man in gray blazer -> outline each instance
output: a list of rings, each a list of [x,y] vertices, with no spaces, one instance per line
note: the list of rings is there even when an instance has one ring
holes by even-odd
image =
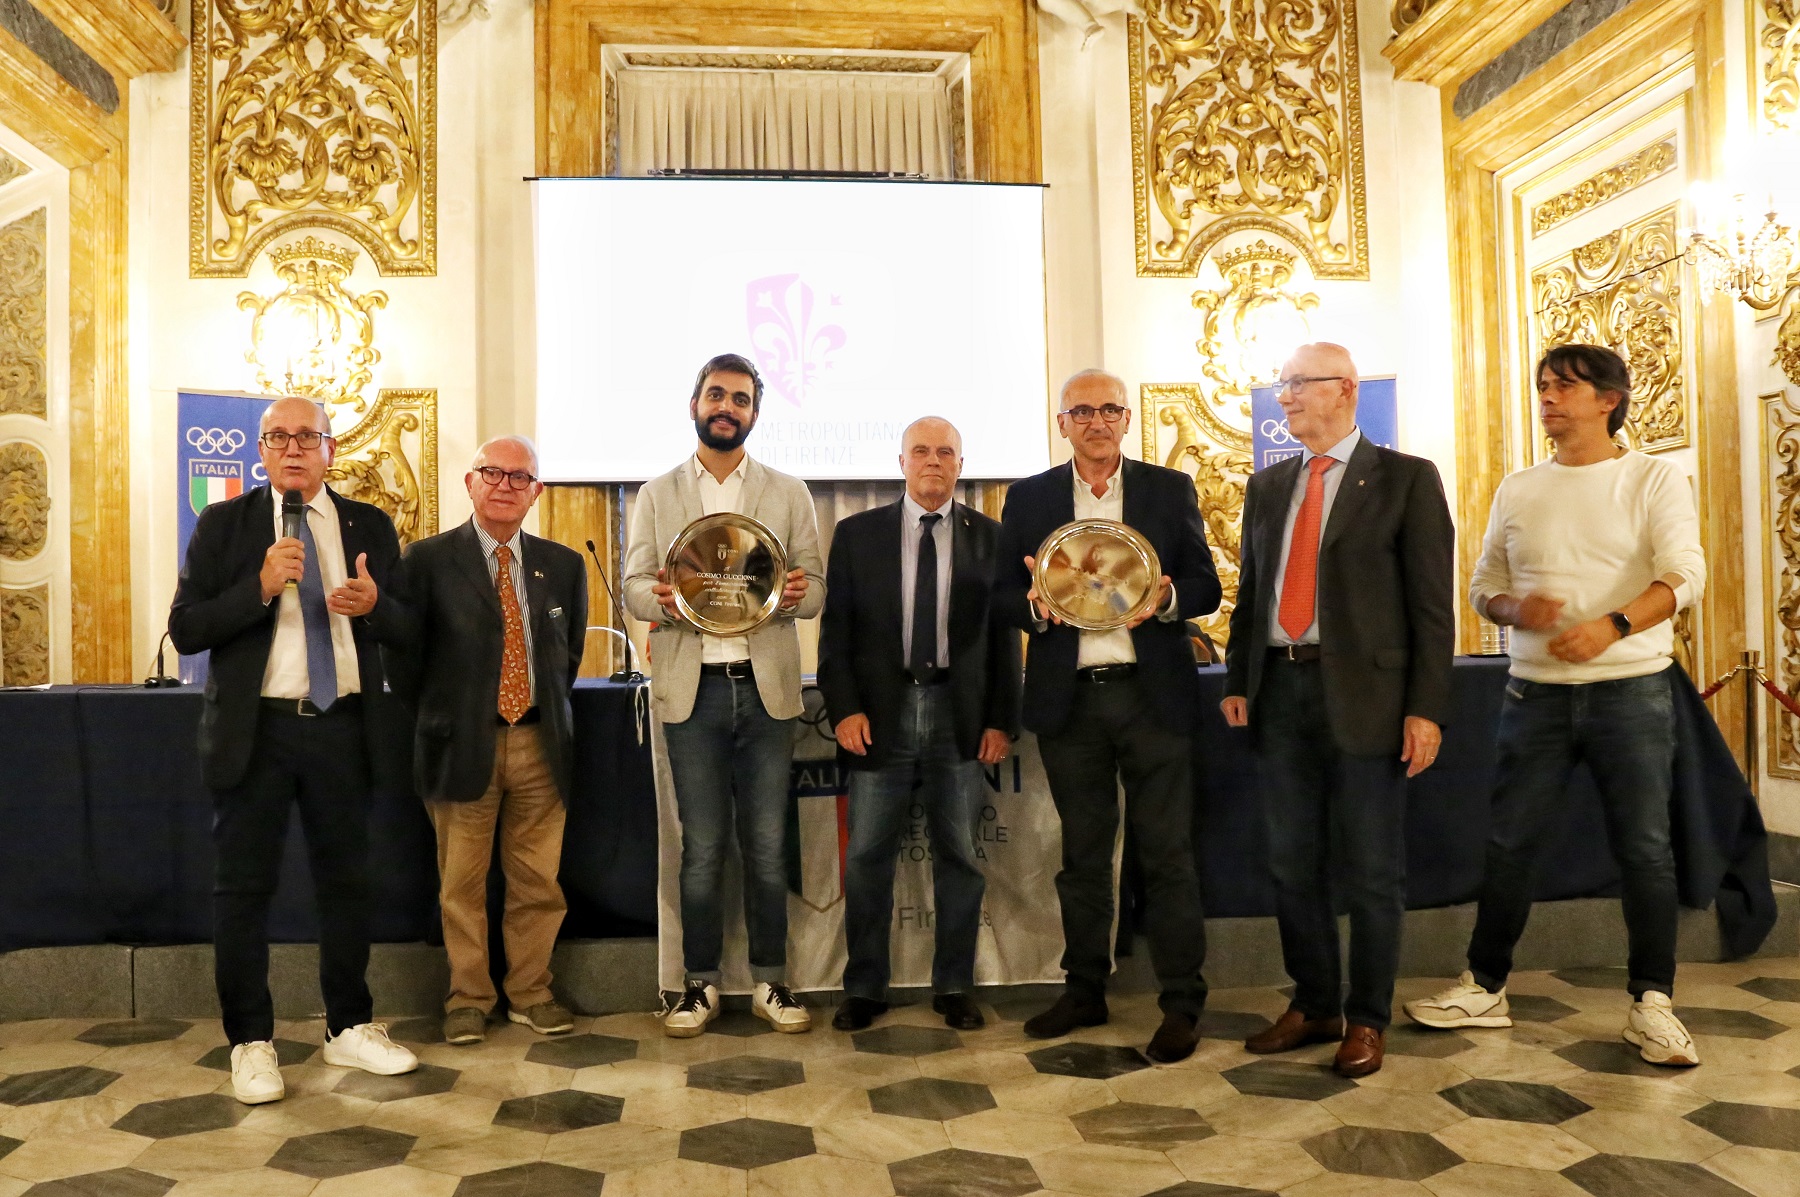
[[[743,860],[746,926],[756,1014],[784,1033],[810,1030],[811,1016],[785,984],[787,925],[785,833],[794,722],[802,712],[799,642],[793,620],[815,616],[824,604],[825,590],[813,503],[804,482],[751,460],[742,448],[759,415],[763,384],[752,362],[727,353],[707,362],[697,376],[689,407],[699,441],[694,455],[638,491],[624,566],[625,603],[633,616],[650,623],[653,709],[663,726],[682,828],[681,897],[685,990],[664,1017],[665,1031],[674,1038],[700,1035],[718,1012],[724,914],[719,891],[728,836],[735,834]],[[681,617],[662,567],[671,543],[695,518],[729,511],[757,519],[780,538],[791,566],[777,616],[742,638],[704,634]]]

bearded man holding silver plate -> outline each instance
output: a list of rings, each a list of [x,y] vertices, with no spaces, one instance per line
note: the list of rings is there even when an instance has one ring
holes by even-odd
[[[1025,1023],[1028,1036],[1050,1039],[1108,1021],[1105,991],[1111,969],[1115,892],[1113,870],[1120,782],[1147,889],[1146,931],[1165,1018],[1145,1051],[1160,1064],[1191,1055],[1204,1002],[1204,926],[1192,842],[1195,808],[1189,747],[1202,707],[1195,658],[1182,622],[1217,610],[1221,591],[1191,478],[1178,471],[1125,458],[1120,447],[1131,421],[1124,383],[1101,370],[1084,370],[1067,380],[1056,424],[1073,449],[1073,461],[1012,485],[1004,508],[993,602],[997,618],[1029,632],[1022,721],[1035,735],[1062,827],[1063,861],[1056,880],[1065,938],[1066,991],[1052,1006]]]
[[[763,385],[753,363],[729,353],[709,360],[697,375],[689,410],[699,440],[694,456],[639,489],[624,564],[625,604],[632,615],[651,624],[649,647],[656,668],[651,700],[665,737],[682,830],[680,891],[685,989],[663,1017],[671,1037],[697,1037],[718,1014],[724,917],[720,889],[728,837],[735,834],[743,861],[745,914],[754,1013],[785,1033],[810,1030],[811,1015],[785,984],[787,933],[785,822],[795,720],[802,714],[800,651],[794,620],[818,614],[826,593],[813,504],[805,483],[750,459],[743,446],[758,418]]]

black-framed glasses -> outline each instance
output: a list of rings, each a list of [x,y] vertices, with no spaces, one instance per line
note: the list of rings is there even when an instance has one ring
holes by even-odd
[[[327,434],[312,430],[308,430],[292,433],[282,430],[276,430],[261,434],[259,442],[271,450],[284,453],[290,442],[297,443],[302,450],[309,451],[319,447]]]
[[[1063,410],[1060,414],[1069,416],[1076,424],[1090,424],[1097,414],[1108,424],[1118,423],[1124,416],[1128,409],[1120,405],[1108,403],[1097,407],[1084,404]]]
[[[524,490],[537,481],[536,476],[526,471],[521,470],[507,471],[495,466],[476,467],[476,471],[489,486],[498,487],[503,480],[514,490]]]
[[[1347,376],[1294,376],[1277,380],[1274,384],[1274,393],[1278,395],[1290,390],[1296,390],[1300,387],[1312,383],[1328,381],[1342,381]]]

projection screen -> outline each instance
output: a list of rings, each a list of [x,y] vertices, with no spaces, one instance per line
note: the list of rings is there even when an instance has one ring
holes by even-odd
[[[1016,478],[1047,468],[1048,440],[1042,189],[1038,186],[855,180],[630,178],[534,180],[537,299],[537,429],[544,479],[567,482],[642,481],[665,472],[693,451],[696,437],[687,407],[699,366],[717,353],[737,351],[757,363],[766,391],[747,450],[764,464],[813,480],[896,478],[900,433],[922,414],[947,416],[963,433],[966,478]]]

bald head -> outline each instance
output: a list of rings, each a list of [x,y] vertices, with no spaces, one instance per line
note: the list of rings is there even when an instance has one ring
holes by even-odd
[[[279,399],[265,409],[259,424],[259,434],[278,428],[289,431],[309,429],[328,435],[330,430],[329,418],[323,405],[311,399],[290,396]]]
[[[1357,371],[1347,348],[1330,342],[1315,342],[1298,347],[1283,366],[1277,398],[1286,416],[1289,432],[1314,453],[1324,453],[1346,437],[1356,425]]]
[[[259,424],[259,456],[273,490],[279,494],[295,490],[309,504],[324,484],[324,475],[334,456],[334,443],[330,436],[329,416],[321,405],[307,398],[287,397],[275,401],[265,409]],[[270,444],[271,438],[281,442],[277,447]],[[313,440],[311,445],[302,444],[303,439]]]
[[[949,420],[935,416],[924,416],[909,424],[903,432],[901,449],[903,456],[917,440],[937,442],[947,438],[954,446],[958,458],[962,457],[962,440],[960,433]]]
[[[533,440],[521,435],[503,435],[484,442],[476,451],[471,468],[477,470],[486,465],[493,464],[509,470],[524,468],[535,476],[539,473],[539,459]],[[515,464],[521,461],[529,464]]]
[[[936,511],[949,501],[962,468],[962,439],[959,432],[949,421],[940,417],[928,416],[914,421],[903,432],[900,464],[909,495],[915,503],[929,511]]]
[[[1090,368],[1076,372],[1065,381],[1061,391],[1061,406],[1064,410],[1084,402],[1097,406],[1105,402],[1113,402],[1128,407],[1128,393],[1122,379],[1102,369]],[[1082,398],[1071,398],[1072,394]]]
[[[465,480],[478,523],[496,540],[506,544],[516,534],[544,485],[536,479],[539,471],[538,457],[533,442],[521,435],[505,435],[488,440],[478,448]]]

